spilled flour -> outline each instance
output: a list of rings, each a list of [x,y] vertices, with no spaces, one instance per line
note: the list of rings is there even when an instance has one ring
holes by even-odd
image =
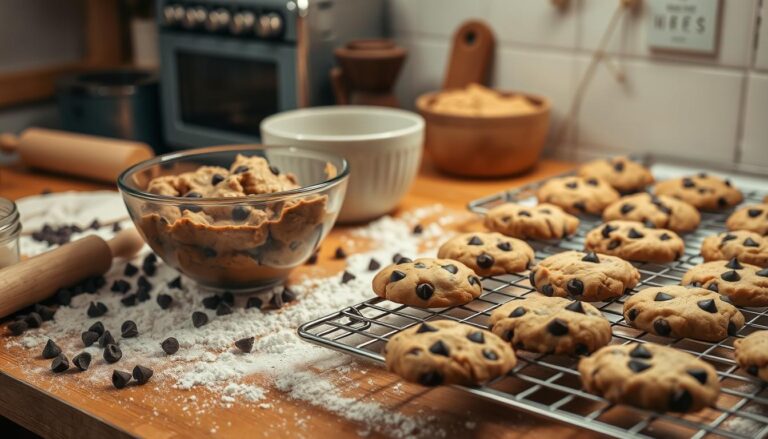
[[[367,269],[372,257],[385,266],[396,252],[410,257],[425,254],[433,255],[437,242],[447,238],[445,226],[467,217],[451,215],[440,206],[432,206],[405,213],[397,218],[385,217],[350,232],[356,239],[342,244],[349,254],[355,252],[355,242],[370,241],[376,248],[348,256],[346,269],[357,277],[342,285],[341,274],[324,277],[305,276],[299,284],[290,285],[298,299],[279,310],[244,309],[245,297],[237,297],[232,314],[221,316],[203,307],[201,300],[210,295],[184,277],[181,290],[166,285],[179,274],[159,261],[157,273],[148,279],[153,284],[152,299],[128,308],[119,303],[124,296],[109,290],[115,279],[126,279],[135,293],[138,276],[124,277],[125,262],[117,262],[106,276],[108,283],[95,294],[84,294],[74,297],[70,306],[58,308],[55,319],[18,337],[5,339],[7,344],[21,346],[30,350],[30,355],[37,355],[49,338],[53,338],[69,358],[82,351],[90,352],[94,359],[91,369],[77,376],[101,385],[109,383],[113,369],[129,370],[137,363],[154,369],[153,384],[169,386],[180,391],[202,387],[218,396],[216,408],[203,404],[193,396],[184,398],[183,411],[198,413],[235,404],[252,404],[260,409],[274,409],[269,399],[277,393],[315,406],[361,424],[360,434],[377,432],[396,437],[406,437],[415,435],[444,436],[447,432],[431,424],[428,418],[406,416],[375,401],[350,397],[324,373],[357,366],[351,357],[307,343],[298,336],[297,329],[300,325],[373,297],[371,282],[375,272]],[[102,350],[96,345],[84,349],[79,335],[99,319],[117,340],[123,353],[123,359],[112,366],[101,360]],[[85,311],[91,301],[103,302],[110,311],[100,318],[89,318]],[[120,326],[126,319],[137,323],[139,337],[120,339]],[[47,245],[22,237],[22,253],[35,254],[47,249]],[[181,348],[175,355],[165,355],[159,344],[168,337],[176,337]],[[234,341],[246,337],[255,337],[252,353],[244,354],[233,346]],[[199,328],[193,328],[191,315],[194,311],[204,311],[211,322]],[[160,294],[169,294],[174,300],[168,310],[162,310],[154,299]],[[424,228],[420,234],[413,234],[413,227],[428,218],[440,218]],[[96,232],[107,239],[112,233],[110,227],[95,231],[88,231],[72,239]],[[257,373],[266,379],[257,383],[242,383],[243,379]],[[392,395],[402,394],[401,384],[390,385]],[[265,304],[280,289],[260,295]],[[132,263],[139,266],[147,250]],[[50,373],[38,365],[34,373]],[[295,424],[300,427],[303,421],[295,418]]]

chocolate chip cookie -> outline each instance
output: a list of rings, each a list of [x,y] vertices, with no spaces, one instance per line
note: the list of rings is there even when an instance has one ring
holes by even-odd
[[[640,275],[636,268],[629,263],[617,257],[601,254],[572,251],[565,251],[548,257],[541,261],[531,272],[529,277],[532,285],[541,293],[548,296],[569,297],[590,302],[599,301],[606,301],[623,295],[625,291],[632,288],[638,283]]]
[[[682,351],[652,343],[615,345],[605,347],[590,356],[580,360],[579,367],[582,383],[587,391],[601,396],[614,403],[627,404],[638,407],[663,412],[693,412],[714,404],[720,392],[720,385],[714,368],[710,364]]]
[[[666,229],[648,228],[640,222],[615,220],[603,224],[588,232],[585,239],[585,250],[617,256],[625,260],[662,263],[674,261],[684,253],[684,242],[676,233]]]
[[[543,203],[533,207],[529,207],[511,203],[506,203],[490,209],[485,219],[485,225],[490,229],[505,235],[523,239],[527,238],[544,240],[559,239],[571,235],[576,232],[579,224],[578,218],[565,212],[559,207],[552,204]]]
[[[743,199],[742,193],[731,185],[730,181],[704,173],[700,173],[694,176],[666,180],[656,184],[653,191],[657,195],[667,195],[684,201],[701,210],[722,210],[739,204]]]
[[[388,369],[407,380],[427,386],[434,386],[442,384],[456,384],[469,385],[480,384],[508,373],[516,365],[516,357],[512,349],[502,340],[491,332],[468,325],[445,320],[423,323],[400,332],[390,339],[384,350]]]
[[[461,234],[451,239],[441,246],[438,252],[439,258],[456,260],[463,263],[479,275],[488,276],[525,271],[534,259],[534,251],[528,244],[523,241],[505,236],[499,233],[471,233]]]
[[[764,236],[768,234],[768,204],[755,204],[745,206],[737,210],[727,218],[726,225],[729,230],[745,230],[752,231]]]
[[[594,306],[585,302],[573,301],[564,298],[533,295],[521,300],[514,300],[505,304],[493,311],[490,318],[492,331],[517,349],[543,353],[574,355],[586,355],[609,343],[612,338],[610,324]]]
[[[742,339],[734,340],[735,358],[740,367],[746,371],[751,375],[759,378],[764,381],[768,381],[768,331],[764,330],[755,332]]]
[[[537,192],[537,197],[540,203],[550,203],[562,207],[565,211],[575,214],[592,214],[597,215],[601,214],[605,207],[619,199],[619,194],[606,181],[593,177],[585,178],[574,176],[563,177],[551,179],[542,185]]]
[[[737,333],[744,324],[744,318],[740,311],[717,293],[703,288],[672,285],[668,286],[647,288],[635,294],[625,302],[623,312],[625,320],[634,327],[659,335],[677,338],[689,338],[706,341],[715,342]]]
[[[768,268],[762,268],[752,265],[739,262],[735,257],[728,261],[715,261],[703,263],[692,268],[682,278],[681,285],[692,285],[701,287],[727,296],[730,301],[737,306],[756,307],[768,306]]]
[[[705,261],[722,260],[729,260],[735,257],[742,262],[762,267],[768,267],[768,237],[764,237],[754,232],[748,231],[732,231],[710,236],[703,240],[701,248],[701,254]]]
[[[689,232],[695,230],[700,222],[700,214],[696,208],[687,203],[668,196],[657,196],[646,193],[641,193],[623,197],[606,208],[603,213],[603,221],[621,220],[637,221],[658,228],[665,228],[677,232]]]
[[[481,283],[475,272],[462,263],[455,260],[424,258],[413,261],[404,258],[396,263],[388,266],[381,270],[373,279],[373,289],[378,296],[394,302],[417,307],[428,308],[445,307],[466,304],[481,295],[482,289]]]
[[[647,186],[654,182],[654,178],[648,169],[642,165],[629,159],[628,157],[614,157],[616,158],[594,160],[585,164],[579,168],[578,175],[584,178],[596,177],[604,180],[620,193],[629,193],[641,191]]]

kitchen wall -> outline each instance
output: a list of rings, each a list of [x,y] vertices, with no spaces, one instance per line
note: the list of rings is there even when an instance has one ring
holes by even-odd
[[[642,4],[623,15],[608,47],[612,67],[602,64],[598,66],[575,119],[575,126],[557,148],[550,138],[549,153],[569,157],[632,152],[647,152],[715,162],[735,163],[768,167],[768,0],[722,0],[719,47],[715,56],[698,56],[652,52],[646,44],[647,7]],[[519,90],[545,95],[554,102],[552,133],[557,130],[570,105],[578,82],[585,70],[593,52],[620,0],[565,0],[566,8],[560,9],[548,0],[388,0],[388,23],[392,37],[409,50],[409,57],[398,86],[398,96],[409,107],[419,94],[439,87],[443,78],[452,32],[467,18],[482,18],[492,26],[498,41],[491,82],[495,87]],[[618,80],[615,71],[624,72],[624,81]],[[761,13],[763,17],[762,33],[759,24]]]

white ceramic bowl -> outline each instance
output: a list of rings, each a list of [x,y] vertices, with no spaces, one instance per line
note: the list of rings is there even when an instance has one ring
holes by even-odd
[[[286,145],[324,150],[344,157],[350,163],[350,178],[345,201],[337,221],[348,222],[367,221],[392,211],[408,190],[419,169],[424,135],[424,119],[418,114],[403,110],[369,106],[338,106],[334,107],[320,107],[283,112],[264,119],[260,125],[262,142],[267,145]]]

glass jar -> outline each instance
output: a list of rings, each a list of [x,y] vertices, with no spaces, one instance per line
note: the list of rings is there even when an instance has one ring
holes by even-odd
[[[19,239],[22,227],[21,226],[19,213],[14,202],[0,197],[0,269],[12,265],[20,261]]]

